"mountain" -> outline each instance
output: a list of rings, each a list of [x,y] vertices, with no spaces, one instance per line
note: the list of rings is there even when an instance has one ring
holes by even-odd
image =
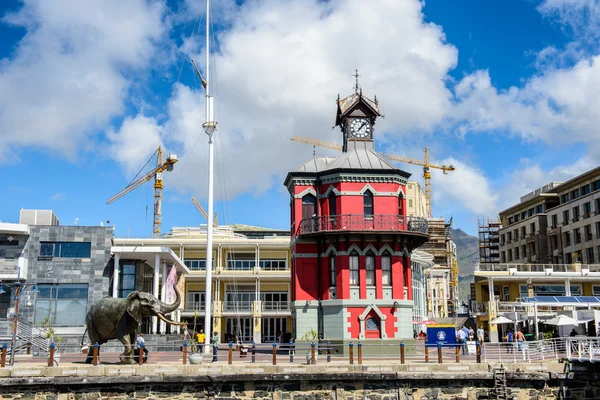
[[[470,293],[470,284],[474,279],[474,271],[475,265],[474,260],[479,258],[479,253],[478,238],[467,234],[460,229],[452,229],[452,236],[457,248],[457,254],[459,273],[459,297],[460,301],[466,301]]]
[[[459,276],[466,276],[474,274],[475,263],[472,261],[479,258],[478,238],[474,236],[469,235],[460,229],[452,229],[452,238],[457,248],[457,255],[459,272]]]

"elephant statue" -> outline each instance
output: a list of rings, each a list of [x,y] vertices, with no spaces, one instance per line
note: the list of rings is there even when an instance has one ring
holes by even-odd
[[[178,323],[169,319],[164,315],[175,311],[179,306],[182,299],[175,283],[174,288],[177,297],[173,304],[165,304],[150,293],[137,291],[132,292],[125,298],[106,297],[93,304],[86,316],[86,328],[90,341],[90,345],[86,362],[91,363],[93,359],[94,346],[96,342],[101,345],[112,339],[118,339],[123,345],[125,350],[120,356],[121,363],[126,364],[134,363],[133,353],[136,340],[136,331],[144,316],[156,316],[169,324],[176,325],[184,325],[184,323]]]

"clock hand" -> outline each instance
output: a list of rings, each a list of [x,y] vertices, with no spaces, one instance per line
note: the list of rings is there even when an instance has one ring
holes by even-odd
[[[357,131],[360,131],[364,125],[365,126],[367,123],[368,122],[363,122],[361,126],[359,127]]]

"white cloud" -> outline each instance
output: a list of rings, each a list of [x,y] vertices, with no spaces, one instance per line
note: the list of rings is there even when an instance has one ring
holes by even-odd
[[[309,146],[289,142],[293,134],[340,142],[341,136],[338,129],[332,131],[336,109],[335,100],[339,91],[342,96],[352,94],[354,68],[359,68],[361,86],[369,97],[377,96],[386,118],[377,121],[378,138],[386,131],[407,133],[416,130],[428,131],[445,117],[452,107],[452,93],[447,88],[448,71],[457,64],[457,49],[446,43],[441,27],[423,21],[422,4],[418,1],[346,1],[267,0],[246,2],[230,19],[230,29],[221,32],[218,39],[220,52],[216,57],[213,83],[216,95],[216,118],[219,122],[216,153],[219,164],[217,175],[217,195],[231,197],[244,192],[260,193],[275,185],[281,185],[286,173],[300,166],[313,152]],[[182,159],[169,179],[174,178],[179,189],[191,190],[201,197],[206,192],[207,140],[201,128],[204,117],[204,95],[182,85],[176,85],[169,103],[169,118],[165,125],[164,143],[181,153]],[[186,41],[182,49],[189,52],[193,45]],[[196,60],[204,60],[203,54],[192,54]]]
[[[562,25],[566,33],[573,36],[573,39],[598,48],[597,39],[600,39],[600,2],[597,0],[544,0],[538,7],[539,12],[546,17],[555,20]]]
[[[163,17],[165,10],[161,2],[149,0],[122,1],[118,0],[86,1],[53,0],[43,1],[25,0],[21,9],[2,18],[5,24],[26,28],[27,32],[11,57],[0,61],[0,148],[4,149],[4,157],[9,150],[24,147],[46,148],[72,158],[90,137],[109,123],[111,117],[120,115],[123,111],[131,81],[131,68],[141,73],[146,67],[147,60],[155,53],[155,41],[160,40],[165,32]]]
[[[58,192],[51,196],[48,200],[53,201],[62,200],[66,198],[66,193],[62,192]]]

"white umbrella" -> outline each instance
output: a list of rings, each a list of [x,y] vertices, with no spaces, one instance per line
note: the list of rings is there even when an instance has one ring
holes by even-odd
[[[571,317],[570,317],[566,315],[559,315],[556,317],[543,322],[545,323],[545,324],[558,326],[577,325],[579,324],[579,322]]]
[[[490,324],[499,324],[514,323],[514,321],[507,318],[503,316],[500,316],[490,321]]]

